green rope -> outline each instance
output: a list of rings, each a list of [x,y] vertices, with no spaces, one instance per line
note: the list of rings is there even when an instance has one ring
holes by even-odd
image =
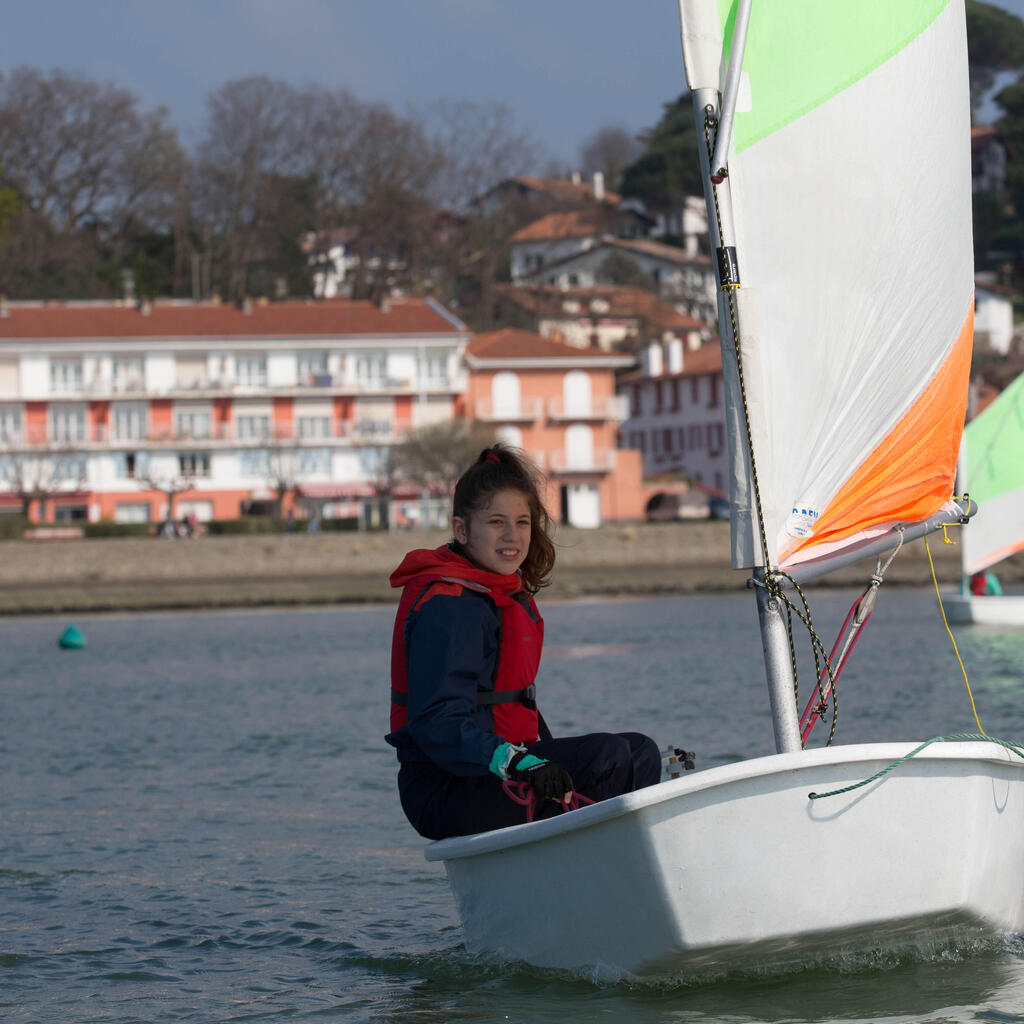
[[[897,760],[868,778],[846,787],[823,793],[812,792],[807,795],[810,800],[817,800],[850,792],[867,785],[882,777],[929,746],[934,743],[967,740],[985,741],[1004,747],[1024,759],[1024,747],[1020,744],[977,733],[964,733],[935,737],[924,742],[903,757]]]

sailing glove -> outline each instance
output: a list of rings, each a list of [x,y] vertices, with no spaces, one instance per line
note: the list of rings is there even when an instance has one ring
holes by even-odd
[[[503,742],[497,747],[488,768],[500,778],[529,784],[539,800],[552,799],[561,801],[575,790],[572,778],[564,767],[559,764],[529,754],[525,747]]]
[[[560,801],[568,798],[574,790],[573,780],[567,770],[556,762],[541,759],[527,753],[522,753],[513,758],[508,769],[508,777],[514,781],[525,782],[530,785],[539,801],[550,799]]]

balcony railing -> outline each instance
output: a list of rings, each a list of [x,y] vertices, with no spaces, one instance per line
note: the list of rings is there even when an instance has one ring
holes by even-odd
[[[475,416],[479,421],[494,423],[523,423],[535,422],[541,418],[543,410],[543,401],[539,398],[525,398],[516,404],[506,403],[495,403],[488,399],[478,399],[475,404]]]
[[[584,452],[580,453],[559,451],[552,452],[550,458],[550,471],[557,474],[598,473],[608,473],[614,471],[616,464],[616,449],[598,449],[591,453]]]
[[[227,443],[256,448],[282,442],[297,442],[305,447],[315,447],[331,441],[346,440],[392,440],[396,435],[393,421],[385,419],[362,419],[351,421],[330,421],[328,431],[300,432],[295,423],[273,424],[266,432],[258,432],[248,427],[240,434],[236,424],[212,424],[209,429],[186,429],[171,427],[150,427],[145,430],[120,430],[108,425],[85,425],[79,430],[54,430],[41,426],[30,426],[0,432],[0,451],[30,448],[69,449],[97,447],[117,447],[155,445],[178,445],[201,446]]]
[[[548,418],[557,421],[581,421],[592,420],[601,421],[612,420],[623,421],[629,418],[628,397],[616,395],[599,397],[588,402],[567,402],[559,396],[548,400]]]

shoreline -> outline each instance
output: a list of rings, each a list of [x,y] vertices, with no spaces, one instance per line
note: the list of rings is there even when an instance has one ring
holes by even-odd
[[[385,534],[340,533],[209,536],[190,541],[140,538],[0,542],[0,616],[81,613],[390,604],[398,599],[387,578],[409,549],[445,544],[448,533],[434,531]],[[589,531],[561,528],[556,535],[557,561],[552,585],[541,592],[542,600],[568,600],[584,598],[739,592],[746,589],[747,572],[729,568],[729,523],[706,520],[669,523],[614,523]],[[885,576],[890,586],[932,585],[924,541],[916,541],[901,552]],[[951,589],[960,582],[959,547],[944,544],[938,535],[930,544],[940,585]],[[868,559],[838,571],[810,586],[835,588],[867,585],[875,560]],[[998,574],[1004,583],[1024,583],[1024,554],[1001,564]]]

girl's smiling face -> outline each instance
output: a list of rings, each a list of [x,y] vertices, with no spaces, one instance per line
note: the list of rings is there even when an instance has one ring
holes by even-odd
[[[509,489],[496,492],[487,505],[471,511],[468,517],[452,516],[453,535],[470,559],[482,568],[498,574],[507,575],[517,571],[527,556],[530,544],[532,519],[526,495],[517,490]]]

